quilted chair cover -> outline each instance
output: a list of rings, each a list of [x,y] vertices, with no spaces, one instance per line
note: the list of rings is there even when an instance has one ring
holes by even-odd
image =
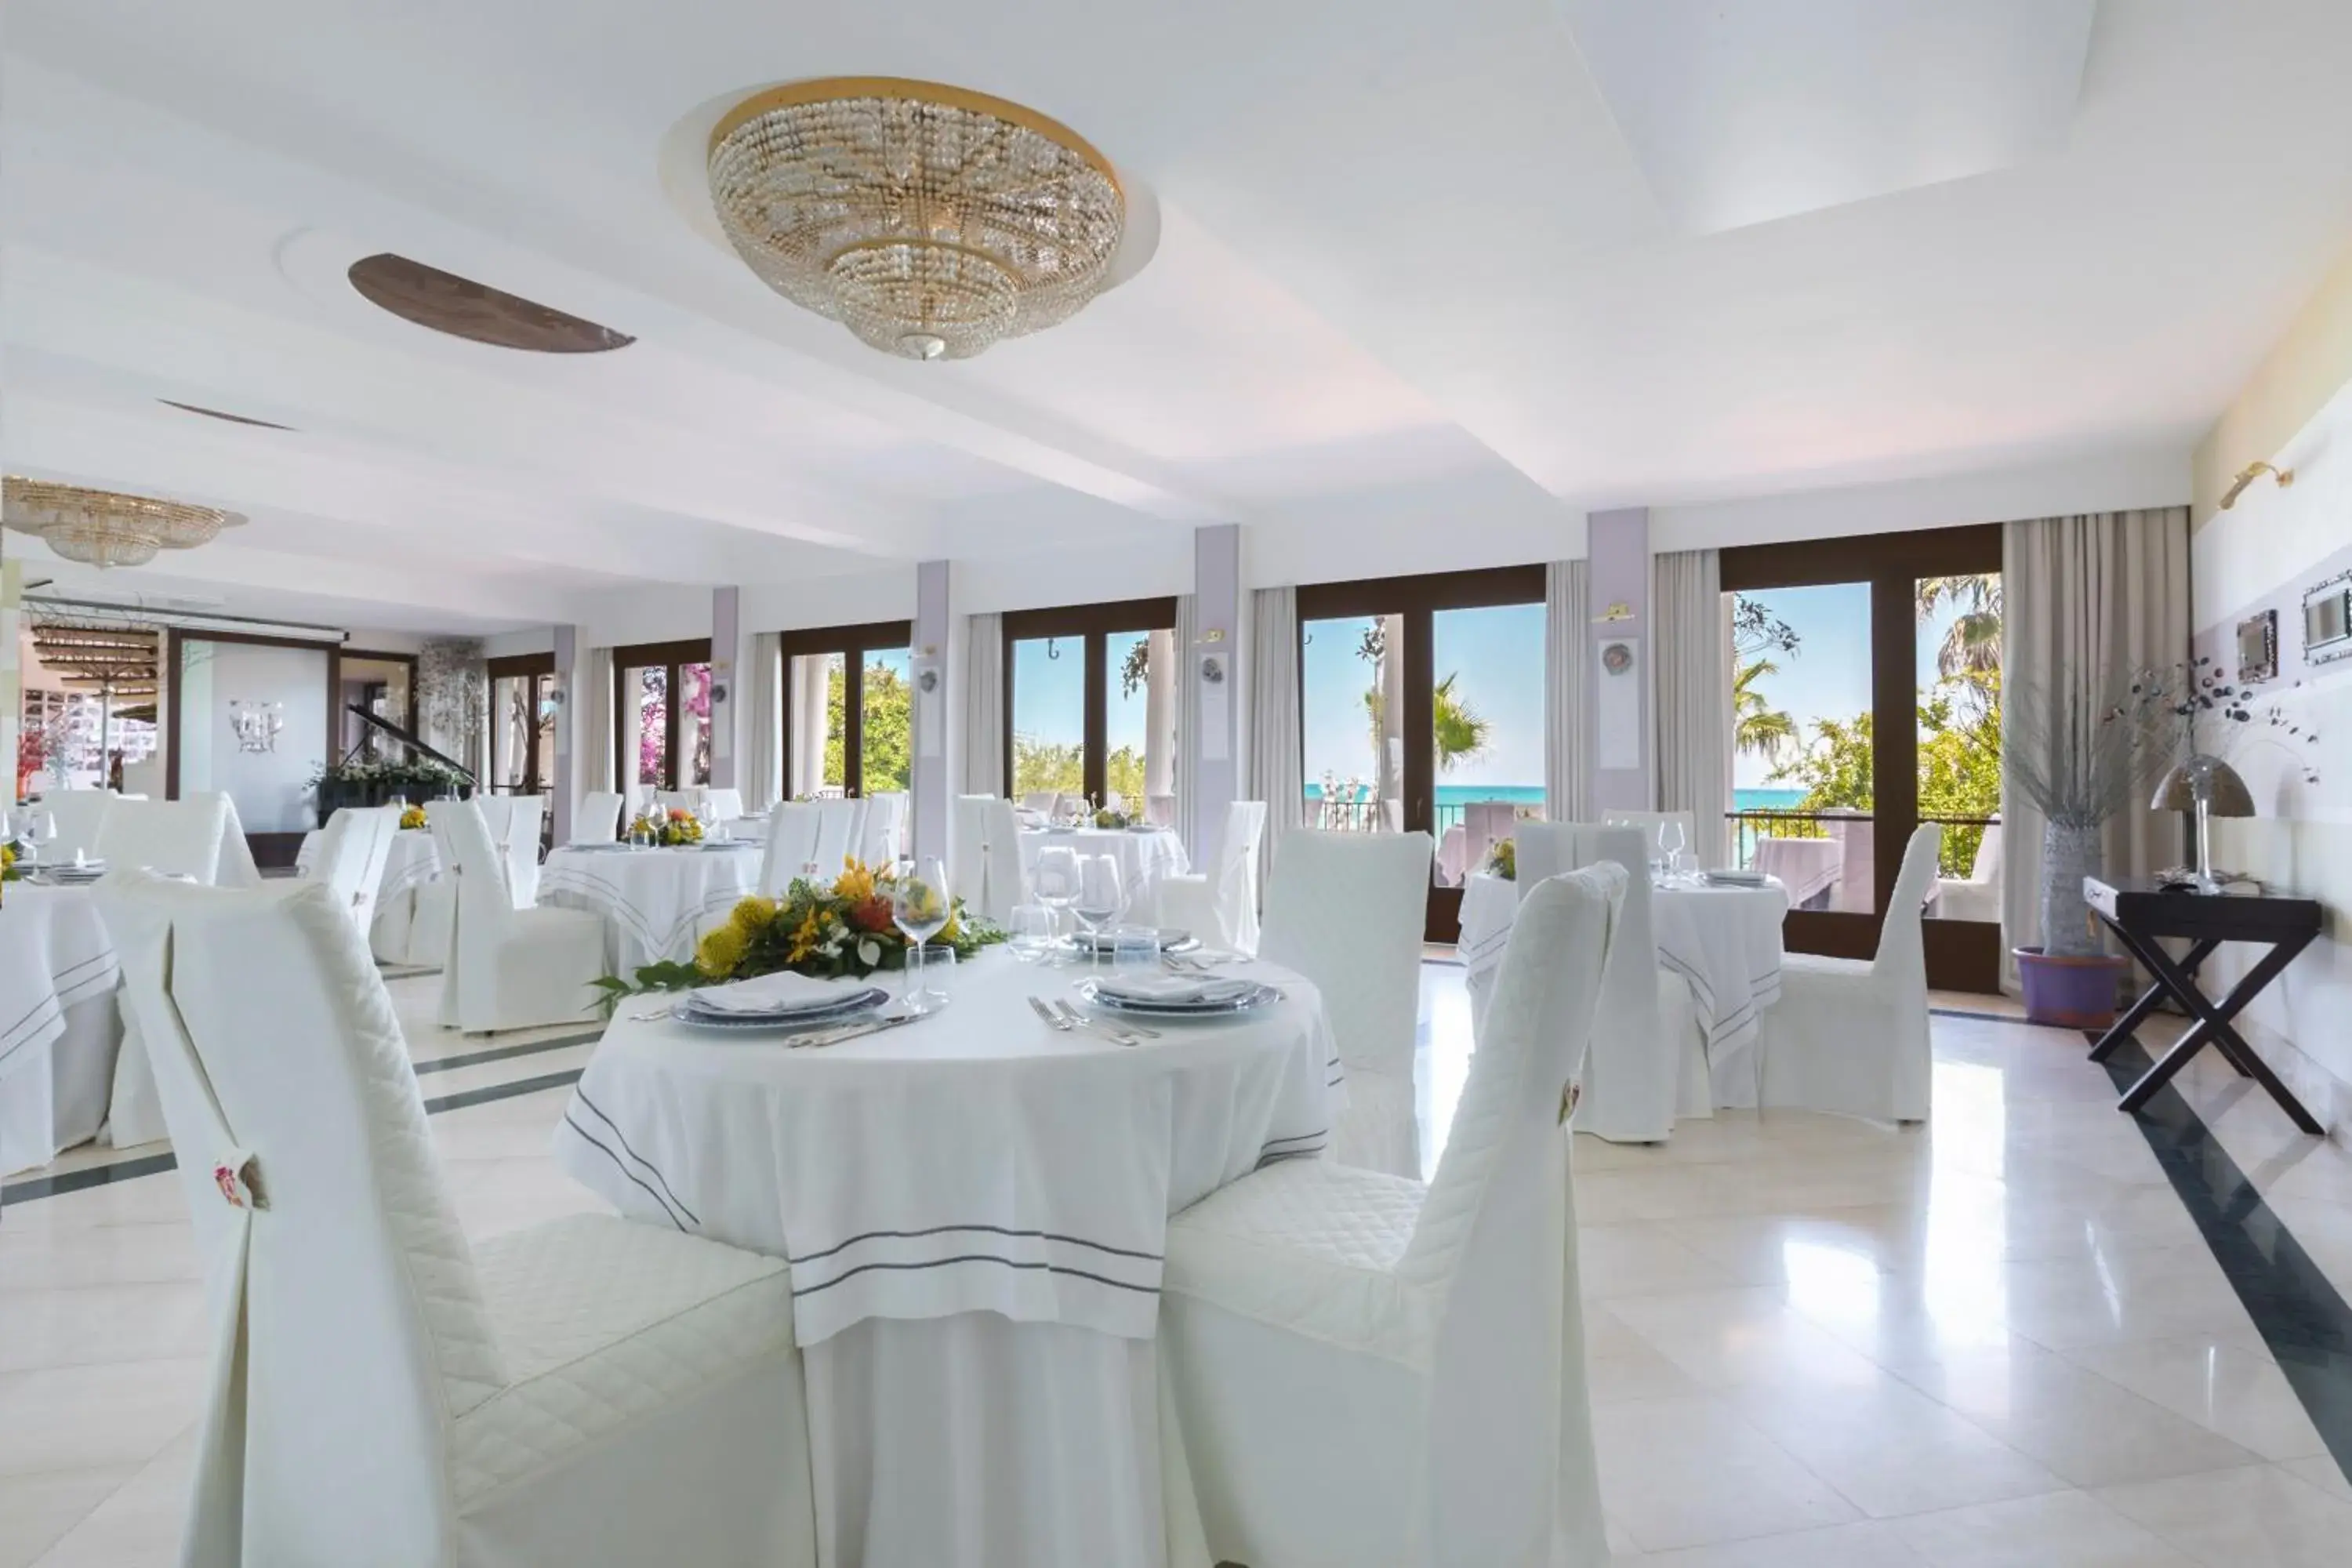
[[[215,891],[128,875],[100,892],[124,961],[126,994],[157,1047],[158,1076],[206,1274],[214,1342],[182,1563],[191,1568],[318,1563],[345,1568],[432,1568],[457,1564],[812,1563],[814,1536],[801,1386],[793,1354],[789,1278],[782,1262],[604,1216],[578,1216],[472,1247],[457,1226],[398,1023],[358,930],[323,883],[251,891]]]
[[[1757,1044],[1759,1101],[1766,1107],[1796,1108],[1889,1122],[1925,1122],[1929,1108],[1933,1060],[1920,912],[1936,878],[1942,830],[1939,824],[1917,827],[1906,847],[1874,960],[1865,962],[1793,953],[1785,958],[1780,1001],[1761,1016]]]
[[[1626,879],[1608,865],[1548,880],[1530,889],[1507,945],[1486,1037],[1475,1055],[1443,1158],[1431,1184],[1311,1158],[1278,1163],[1227,1186],[1171,1222],[1161,1334],[1186,1456],[1214,1560],[1289,1568],[1600,1568],[1607,1562],[1587,1393],[1567,1130],[1570,1086],[1586,1046]]]
[[[399,808],[384,806],[371,808],[344,807],[336,811],[324,828],[310,878],[329,887],[340,907],[347,910],[362,934],[372,930],[380,889],[398,825]]]
[[[1019,844],[1019,826],[1010,803],[993,795],[964,795],[957,797],[950,849],[950,887],[976,914],[1001,924],[1008,920],[1013,908],[1025,901],[1024,882]]]
[[[1333,1133],[1332,1155],[1341,1163],[1417,1179],[1421,1173],[1415,1120],[1414,1061],[1418,1030],[1420,959],[1432,861],[1432,840],[1423,833],[1353,833],[1297,829],[1278,841],[1267,891],[1259,957],[1296,971],[1315,984],[1323,997],[1348,1075],[1347,1105]]]

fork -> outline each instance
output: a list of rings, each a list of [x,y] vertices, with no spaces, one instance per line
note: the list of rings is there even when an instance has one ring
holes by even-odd
[[[1126,1024],[1113,1025],[1083,1013],[1066,1001],[1057,1001],[1053,1005],[1074,1027],[1091,1029],[1124,1046],[1135,1046],[1146,1039],[1160,1038],[1158,1031]]]

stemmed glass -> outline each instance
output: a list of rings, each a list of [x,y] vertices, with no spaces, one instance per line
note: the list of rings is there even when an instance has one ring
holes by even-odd
[[[923,965],[928,941],[945,928],[950,913],[949,887],[943,864],[936,855],[901,863],[890,889],[894,922],[916,945],[908,961],[904,1001],[907,1013],[920,1014],[929,1010],[929,1004],[916,984]]]
[[[1119,863],[1115,856],[1105,855],[1079,858],[1079,884],[1077,897],[1073,906],[1074,912],[1089,935],[1088,949],[1097,957],[1101,953],[1100,931],[1124,918],[1128,901],[1123,887]]]
[[[1076,850],[1066,845],[1046,845],[1039,849],[1032,873],[1032,892],[1038,902],[1047,908],[1055,934],[1059,935],[1066,923],[1062,916],[1077,900],[1081,886],[1079,858]]]
[[[40,862],[42,858],[41,846],[54,843],[59,836],[54,812],[35,807],[27,811],[23,826],[23,836],[26,843],[25,860],[28,867]]]
[[[1684,829],[1678,820],[1670,818],[1661,824],[1658,836],[1668,879],[1672,879],[1679,871],[1680,857],[1685,839]]]

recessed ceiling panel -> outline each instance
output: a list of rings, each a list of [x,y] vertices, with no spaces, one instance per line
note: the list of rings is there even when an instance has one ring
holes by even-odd
[[[1665,211],[1686,232],[1709,234],[2003,168],[2063,147],[2077,100],[2096,0],[1559,0],[1585,62]]]

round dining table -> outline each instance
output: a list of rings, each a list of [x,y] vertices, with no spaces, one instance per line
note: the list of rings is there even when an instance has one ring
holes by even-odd
[[[1652,916],[1659,965],[1687,980],[1710,1084],[1706,1096],[1685,1096],[1686,1113],[1705,1105],[1746,1108],[1756,1104],[1753,1051],[1760,1014],[1779,1000],[1784,952],[1782,928],[1790,903],[1787,889],[1769,877],[1761,886],[1725,886],[1685,875],[1653,886]],[[1483,1016],[1517,910],[1521,891],[1516,881],[1486,873],[1470,877],[1462,900],[1459,945],[1475,1019]]]
[[[551,852],[542,865],[537,892],[540,904],[586,910],[603,917],[607,933],[607,961],[616,973],[627,975],[656,961],[688,962],[702,934],[724,921],[738,902],[758,890],[763,846],[751,841],[712,842],[700,845],[655,848],[620,844],[569,847]]]
[[[1318,992],[1294,974],[1257,963],[1226,969],[1276,985],[1280,998],[1236,1018],[1155,1022],[1158,1037],[1135,1047],[1044,1021],[1030,998],[1070,998],[1086,968],[1028,965],[996,949],[949,971],[943,1005],[912,1022],[826,1046],[795,1049],[782,1035],[695,1028],[671,1019],[662,998],[627,997],[593,1055],[556,1134],[559,1163],[626,1216],[788,1258],[807,1386],[821,1563],[920,1563],[939,1568],[1153,1568],[1206,1563],[1181,1446],[1161,1398],[1155,1336],[1167,1216],[1266,1163],[1322,1152],[1344,1089],[1337,1048]]]
[[[1143,909],[1152,888],[1164,877],[1186,874],[1191,867],[1180,836],[1169,828],[1070,828],[1048,826],[1024,829],[1018,835],[1024,885],[1031,883],[1038,855],[1048,847],[1068,847],[1082,856],[1110,856],[1119,864],[1122,889],[1133,905]]]
[[[0,1174],[45,1164],[63,1150],[96,1137],[106,1119],[122,1028],[115,1001],[121,966],[89,889],[19,881],[8,883],[0,897]]]

